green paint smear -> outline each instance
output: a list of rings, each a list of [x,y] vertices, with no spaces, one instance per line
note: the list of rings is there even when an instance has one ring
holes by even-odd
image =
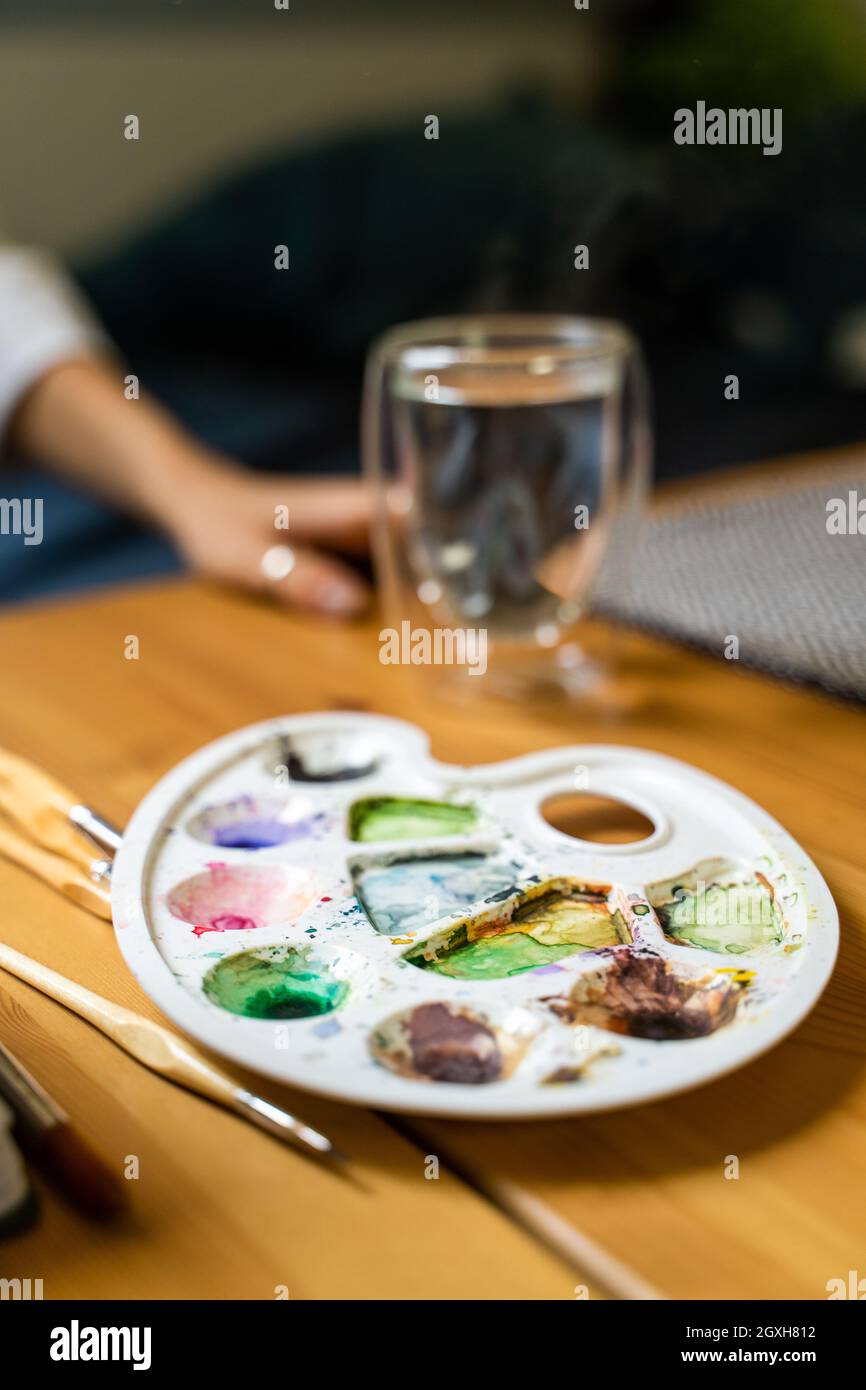
[[[619,914],[610,912],[605,903],[561,894],[550,894],[516,911],[511,924],[517,923],[535,939],[549,946],[572,944],[584,949],[595,949],[620,943],[625,939]]]
[[[305,961],[305,952],[277,946],[271,951],[261,948],[240,953],[226,958],[208,971],[204,978],[203,988],[208,999],[230,1012],[250,1018],[281,1020],[307,1018],[329,1013],[344,1001],[349,991],[348,984],[331,976],[326,969],[313,969]]]
[[[517,911],[509,924],[499,933],[468,940],[465,924],[458,928],[445,948],[434,960],[424,960],[422,946],[407,955],[413,964],[453,978],[484,980],[503,978],[552,963],[580,952],[621,944],[627,940],[627,931],[618,913],[611,913],[604,904],[560,894],[551,894]]]
[[[527,970],[555,962],[559,959],[574,954],[578,948],[574,945],[545,946],[524,933],[508,933],[497,936],[482,938],[453,952],[428,965],[435,973],[460,979],[489,980],[515,975]]]
[[[657,907],[657,914],[665,934],[673,941],[720,953],[744,954],[781,942],[783,938],[783,924],[769,892],[758,880],[724,887],[714,883],[698,894],[684,894],[674,903]]]
[[[473,828],[478,820],[475,808],[434,801],[383,797],[362,799],[353,803],[349,813],[349,831],[351,840],[369,843],[383,841],[459,835]]]

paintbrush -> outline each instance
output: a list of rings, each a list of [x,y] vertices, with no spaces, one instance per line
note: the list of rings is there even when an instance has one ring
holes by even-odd
[[[232,1110],[278,1138],[320,1157],[344,1162],[345,1158],[326,1137],[276,1105],[240,1086],[190,1043],[134,1011],[119,1006],[8,946],[0,943],[0,967],[67,1007],[92,1024],[131,1056],[154,1072]]]
[[[23,867],[81,906],[107,920],[111,919],[110,897],[106,885],[110,875],[111,859],[121,843],[120,833],[78,800],[70,790],[29,761],[0,748],[0,853]],[[103,857],[94,857],[94,847],[100,851]]]
[[[104,1160],[75,1129],[66,1113],[10,1052],[0,1042],[0,1092],[14,1112],[22,1138],[30,1151],[74,1206],[91,1217],[105,1219],[115,1215],[125,1206],[124,1193],[119,1179]]]
[[[106,855],[113,856],[120,847],[121,833],[89,807],[81,803],[72,791],[33,763],[0,747],[0,810],[13,821],[29,840],[52,854],[66,860],[97,880],[106,877],[111,867],[106,859],[95,859],[86,840],[98,847]]]
[[[110,897],[102,885],[111,873],[111,858],[121,845],[121,832],[76,798],[73,792],[32,763],[0,747],[0,810],[15,821],[27,839],[10,834],[0,821],[0,853],[5,853],[93,912],[110,920]],[[190,1044],[142,1016],[115,1005],[10,948],[0,945],[0,965],[87,1019],[131,1055],[152,1070],[231,1109],[277,1137],[324,1158],[343,1159],[328,1139],[278,1106],[236,1084]],[[110,857],[93,861],[88,845],[80,838],[82,832],[87,839]]]

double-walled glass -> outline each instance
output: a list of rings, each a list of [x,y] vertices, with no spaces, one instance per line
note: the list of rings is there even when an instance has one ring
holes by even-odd
[[[651,467],[651,433],[641,350],[628,330],[617,322],[552,316],[509,315],[434,320],[396,327],[374,345],[368,362],[364,407],[364,466],[376,489],[376,558],[389,628],[382,631],[393,661],[434,667],[518,694],[541,683],[576,692],[586,689],[594,674],[578,643],[578,626],[604,577],[605,591],[614,594],[627,575]]]

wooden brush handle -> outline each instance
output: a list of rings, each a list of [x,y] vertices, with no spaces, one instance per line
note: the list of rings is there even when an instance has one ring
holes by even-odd
[[[239,1088],[236,1082],[216,1067],[193,1046],[161,1026],[130,1010],[115,1004],[8,946],[0,943],[0,966],[62,1004],[88,1021],[149,1069],[208,1098],[232,1106]]]
[[[69,863],[66,859],[38,847],[0,821],[0,853],[31,872],[70,899],[106,920],[111,920],[110,895],[105,888],[91,880],[88,873]]]
[[[94,856],[68,819],[69,808],[80,801],[70,790],[29,761],[0,748],[0,809],[23,829],[29,836],[47,849],[70,860],[87,872]]]

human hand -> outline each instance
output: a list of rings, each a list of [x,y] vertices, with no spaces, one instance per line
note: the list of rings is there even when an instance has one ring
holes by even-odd
[[[35,456],[78,486],[84,486],[168,533],[187,562],[200,573],[249,590],[270,592],[278,601],[313,611],[348,617],[362,611],[369,599],[369,585],[347,564],[318,547],[359,554],[367,549],[370,514],[369,494],[361,482],[348,478],[325,479],[258,474],[204,447],[150,397],[126,401],[114,366],[100,359],[82,358],[62,362],[43,374],[22,398],[10,428],[11,441],[24,453]]]
[[[318,546],[360,555],[367,549],[370,514],[369,494],[363,482],[346,477],[327,479],[255,474],[232,464],[206,461],[177,478],[172,503],[163,510],[163,522],[190,567],[206,576],[253,591],[269,592],[281,603],[334,616],[352,616],[364,610],[370,598],[369,587],[351,566]]]

